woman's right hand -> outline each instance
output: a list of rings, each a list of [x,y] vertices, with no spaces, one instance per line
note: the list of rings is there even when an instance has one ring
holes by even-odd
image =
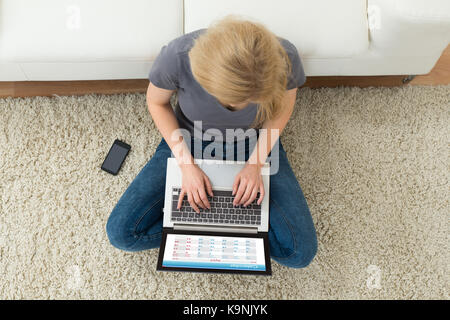
[[[194,210],[198,213],[200,213],[199,207],[204,209],[206,208],[211,209],[210,204],[208,200],[207,194],[212,197],[213,195],[212,187],[209,179],[205,173],[199,168],[197,164],[193,163],[181,166],[182,176],[182,186],[177,207],[179,210],[181,207],[182,201],[185,195],[187,195],[188,202]]]

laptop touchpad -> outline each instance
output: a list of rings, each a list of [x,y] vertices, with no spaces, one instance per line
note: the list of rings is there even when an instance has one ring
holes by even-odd
[[[231,163],[216,161],[214,163],[208,162],[210,163],[202,162],[199,166],[206,174],[209,178],[211,182],[213,187],[233,187],[234,179],[238,172],[244,167],[245,163]]]

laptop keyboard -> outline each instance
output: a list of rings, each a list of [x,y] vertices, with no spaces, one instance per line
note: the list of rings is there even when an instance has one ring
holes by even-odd
[[[208,196],[208,200],[211,206],[210,209],[204,209],[199,207],[200,213],[198,213],[192,208],[187,200],[187,195],[185,195],[180,209],[177,209],[179,195],[181,188],[174,187],[172,190],[172,207],[171,222],[184,222],[200,224],[218,224],[241,225],[249,226],[250,225],[257,226],[261,225],[261,205],[256,204],[259,197],[259,192],[256,199],[251,204],[246,207],[242,205],[238,206],[233,206],[233,200],[232,191],[217,190],[213,190],[214,197]]]

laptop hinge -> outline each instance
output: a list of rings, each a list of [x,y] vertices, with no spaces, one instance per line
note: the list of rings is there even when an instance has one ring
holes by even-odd
[[[231,227],[227,226],[202,225],[189,224],[174,224],[173,229],[176,230],[198,231],[217,232],[243,233],[245,233],[257,234],[259,230],[255,227],[243,227],[235,226]]]

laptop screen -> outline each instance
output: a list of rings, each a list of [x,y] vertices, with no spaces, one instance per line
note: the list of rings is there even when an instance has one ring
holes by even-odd
[[[236,236],[205,234],[197,234],[167,233],[165,240],[165,246],[161,264],[162,269],[185,269],[181,271],[213,271],[236,272],[267,273],[271,271],[267,269],[265,244],[263,237]]]

